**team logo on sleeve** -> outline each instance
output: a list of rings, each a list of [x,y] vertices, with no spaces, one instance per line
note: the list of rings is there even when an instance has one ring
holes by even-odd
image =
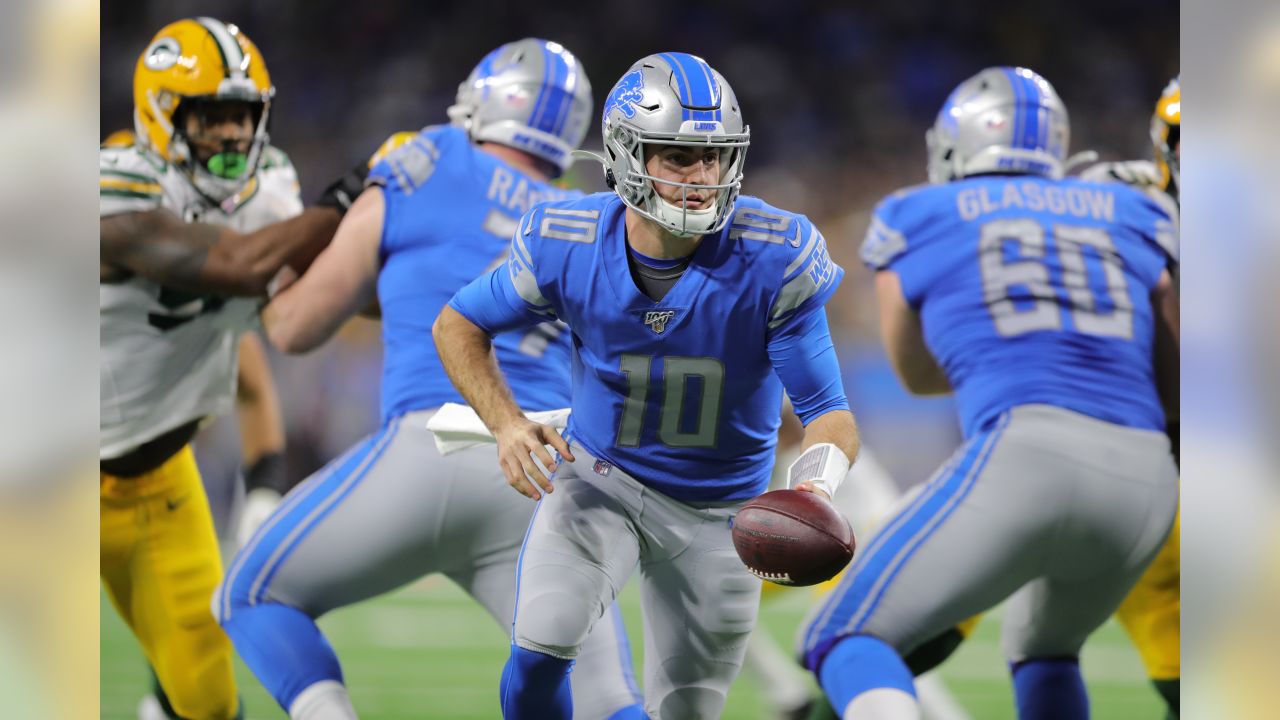
[[[675,315],[675,310],[661,310],[659,311],[649,311],[645,312],[643,322],[656,334],[662,334],[668,323]]]

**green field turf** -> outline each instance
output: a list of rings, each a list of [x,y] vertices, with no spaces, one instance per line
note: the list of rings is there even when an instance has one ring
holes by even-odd
[[[340,654],[354,703],[364,720],[393,720],[431,718],[452,720],[498,718],[497,695],[498,674],[507,654],[505,635],[482,610],[446,580],[436,577],[374,601],[335,612],[320,623]],[[1139,661],[1119,627],[1110,622],[1091,639],[1082,661],[1092,700],[1094,720],[1154,720],[1163,716],[1159,701],[1145,679]],[[991,616],[979,626],[974,636],[942,669],[950,688],[976,720],[1013,718],[1011,691],[998,645],[999,617]],[[127,720],[136,717],[136,706],[147,687],[145,667],[138,647],[104,596],[102,601],[101,648],[102,719]],[[763,624],[787,647],[813,596],[806,591],[793,591],[767,602],[761,616]],[[765,720],[770,717],[750,675],[743,674],[732,690],[723,718]],[[286,718],[242,664],[237,667],[249,719]],[[640,669],[640,615],[634,582],[623,595],[623,608]]]

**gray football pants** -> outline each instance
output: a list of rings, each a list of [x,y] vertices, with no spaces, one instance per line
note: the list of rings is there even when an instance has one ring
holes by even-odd
[[[905,505],[863,546],[840,584],[813,613],[801,637],[808,664],[813,667],[839,638],[855,634],[875,635],[905,655],[925,641],[1008,598],[1003,624],[1003,648],[1008,661],[1077,655],[1087,636],[1110,616],[1157,553],[1172,525],[1178,497],[1177,472],[1164,434],[1123,427],[1048,405],[1025,405],[1006,413],[994,429],[971,438],[921,491],[904,499]]]
[[[276,602],[296,608],[315,619],[331,610],[377,596],[434,572],[447,576],[480,603],[506,632],[511,628],[514,609],[517,556],[536,503],[512,490],[499,469],[495,445],[485,445],[441,457],[426,426],[431,411],[408,414],[298,486],[233,563],[216,599],[225,605],[220,612],[230,615],[232,596],[254,603]],[[611,611],[585,642],[572,686],[576,718],[599,720],[638,701],[620,614]],[[495,699],[500,668],[493,669]],[[431,624],[430,614],[423,614],[421,622]]]
[[[578,658],[573,684],[576,688],[586,661],[584,644],[639,564],[645,644],[644,682],[646,711],[653,720],[719,718],[728,690],[742,665],[749,636],[756,620],[761,583],[744,568],[733,547],[730,522],[745,501],[693,504],[678,501],[646,487],[614,465],[601,464],[581,447],[574,445],[575,462],[560,464],[552,493],[541,499],[522,551],[518,579],[514,641],[520,647],[561,658]]]

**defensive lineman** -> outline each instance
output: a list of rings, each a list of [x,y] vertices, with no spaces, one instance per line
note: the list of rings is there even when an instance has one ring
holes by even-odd
[[[269,145],[266,130],[274,90],[259,50],[236,28],[208,17],[178,21],[163,28],[139,58],[133,75],[137,141],[126,147],[105,147],[100,151],[101,471],[101,573],[108,596],[140,642],[177,714],[187,718],[229,718],[238,714],[229,643],[210,615],[208,602],[221,574],[221,562],[208,505],[188,442],[205,418],[230,410],[234,396],[237,342],[255,318],[256,301],[227,297],[262,295],[270,279],[289,261],[303,266],[329,240],[343,212],[339,206],[302,209],[296,173],[284,154]]]
[[[455,291],[490,267],[502,263],[516,220],[540,200],[560,200],[581,194],[552,186],[548,180],[567,169],[588,128],[592,105],[590,85],[575,56],[554,42],[525,38],[488,53],[459,89],[451,126],[436,126],[390,139],[333,242],[307,273],[268,304],[262,316],[271,342],[286,352],[306,352],[322,344],[352,315],[375,302],[380,306],[385,350],[381,429],[302,484],[237,556],[218,595],[215,611],[243,658],[292,719],[355,718],[336,655],[314,621],[324,613],[383,593],[428,574],[440,571],[477,599],[505,629],[512,622],[517,553],[534,508],[505,488],[492,446],[440,456],[425,425],[441,404],[462,401],[447,380],[428,336],[430,322]],[[561,326],[549,322],[496,340],[498,358],[525,410],[544,411],[568,406],[570,341]],[[619,616],[615,613],[593,633],[575,693],[582,719],[640,717]]]
[[[542,205],[522,217],[507,262],[461,290],[435,321],[434,338],[450,377],[496,436],[507,482],[539,503],[519,560],[512,653],[500,685],[506,718],[568,718],[572,711],[567,677],[583,641],[639,565],[645,628],[645,707],[651,719],[718,717],[755,623],[760,588],[731,547],[730,522],[736,510],[768,486],[784,384],[806,428],[804,453],[791,480],[807,490],[831,493],[858,450],[856,427],[847,406],[823,308],[844,272],[830,260],[823,237],[808,219],[738,194],[749,133],[728,82],[699,57],[663,52],[637,61],[610,92],[603,111],[605,167],[613,192]],[[575,347],[569,439],[524,418],[489,354],[489,335],[556,319],[568,323]],[[554,488],[533,457],[549,470],[555,466],[543,443],[554,446],[562,458]]]
[[[946,101],[929,136],[931,186],[909,189],[886,199],[877,209],[861,254],[875,271],[884,340],[892,362],[908,389],[919,394],[955,392],[967,441],[915,499],[870,540],[838,589],[821,605],[804,634],[805,661],[843,718],[918,718],[909,670],[900,657],[959,622],[1006,599],[1003,648],[1011,666],[1020,718],[1084,718],[1089,712],[1076,656],[1086,637],[1111,614],[1158,551],[1173,522],[1177,498],[1176,471],[1164,432],[1165,410],[1158,387],[1163,361],[1177,360],[1177,299],[1168,268],[1177,261],[1174,225],[1163,207],[1131,187],[1060,179],[1069,135],[1066,110],[1046,80],[1024,68],[989,68],[961,84]]]

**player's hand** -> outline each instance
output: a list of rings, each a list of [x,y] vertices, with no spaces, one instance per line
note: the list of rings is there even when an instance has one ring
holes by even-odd
[[[1145,187],[1158,185],[1160,181],[1160,173],[1155,164],[1149,161],[1142,160],[1130,161],[1097,163],[1085,169],[1081,174],[1082,179],[1092,182],[1119,182],[1138,187]]]
[[[520,493],[534,500],[541,499],[540,490],[550,494],[554,489],[549,476],[557,466],[546,446],[551,445],[565,460],[575,460],[567,444],[555,428],[520,417],[504,427],[494,429],[494,435],[498,445],[499,462],[509,484]]]
[[[250,490],[246,496],[236,532],[237,547],[244,547],[256,532],[274,512],[282,500],[281,494],[273,489],[260,487]]]
[[[796,485],[793,489],[798,491],[812,493],[828,501],[832,499],[827,492],[819,488],[813,483],[809,481],[805,481]]]

